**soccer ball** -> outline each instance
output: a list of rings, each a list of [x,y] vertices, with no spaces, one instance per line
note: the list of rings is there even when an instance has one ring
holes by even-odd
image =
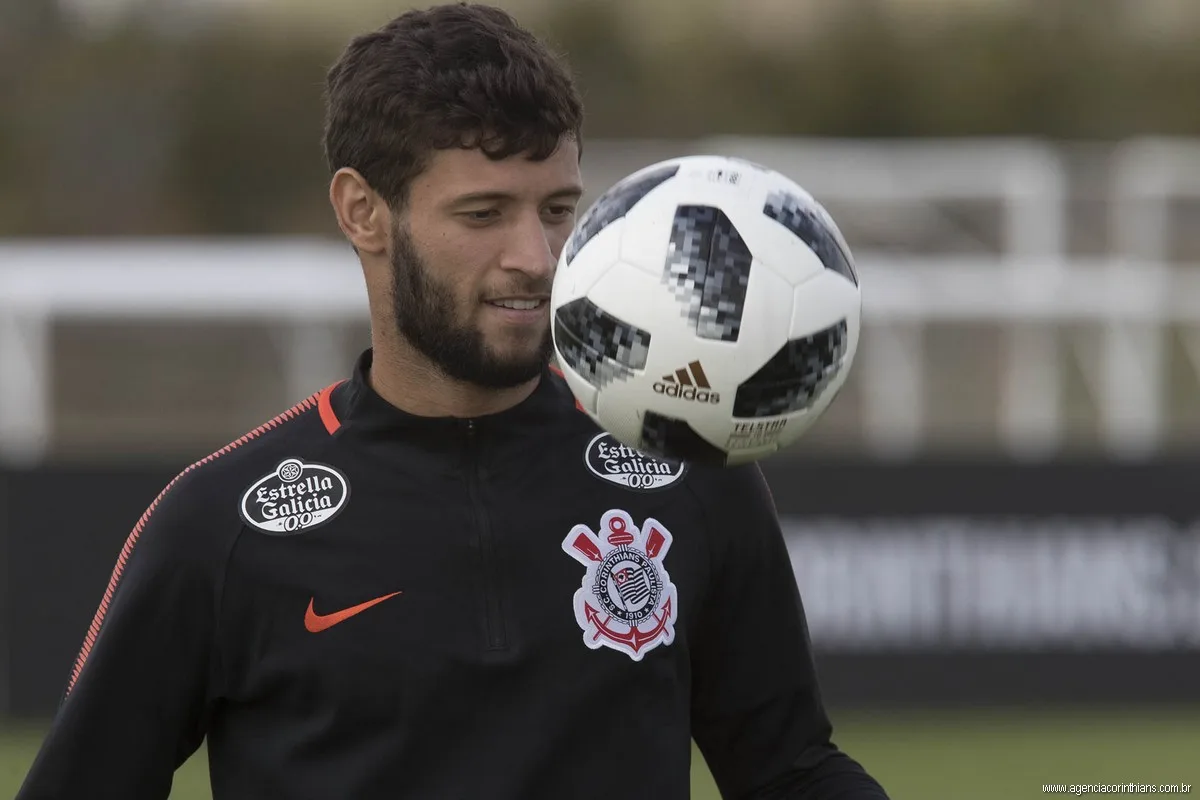
[[[739,159],[717,156],[687,156],[650,165],[621,180],[595,201],[579,221],[559,258],[551,298],[553,342],[558,363],[581,408],[616,440],[647,455],[678,462],[731,465],[756,461],[794,443],[818,420],[843,385],[858,347],[862,295],[852,255],[833,219],[803,188],[777,172]]]

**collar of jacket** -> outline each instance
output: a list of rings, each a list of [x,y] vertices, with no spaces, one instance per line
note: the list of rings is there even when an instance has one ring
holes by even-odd
[[[533,393],[517,405],[497,413],[468,419],[446,416],[421,416],[407,412],[385,400],[371,386],[368,379],[373,353],[368,347],[357,359],[350,378],[335,387],[330,394],[330,404],[338,427],[380,437],[396,436],[443,439],[448,443],[461,443],[462,437],[472,432],[479,436],[516,435],[545,431],[548,422],[559,415],[574,411],[574,400],[566,383],[546,365]]]

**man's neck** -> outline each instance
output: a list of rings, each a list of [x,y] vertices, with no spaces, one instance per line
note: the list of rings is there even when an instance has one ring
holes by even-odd
[[[479,417],[497,413],[517,405],[531,395],[538,383],[538,378],[516,387],[504,389],[489,389],[458,381],[447,376],[426,359],[405,343],[382,341],[373,336],[373,351],[369,379],[372,389],[387,402],[403,411],[417,416],[467,418]]]

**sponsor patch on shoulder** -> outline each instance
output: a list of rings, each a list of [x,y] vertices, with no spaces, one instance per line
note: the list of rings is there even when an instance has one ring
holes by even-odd
[[[313,529],[332,520],[345,506],[349,497],[349,485],[344,475],[327,465],[290,458],[281,462],[275,470],[257,481],[246,490],[239,502],[239,514],[247,524],[263,532],[274,535],[290,535]]]
[[[687,465],[653,458],[621,443],[608,433],[601,433],[592,439],[585,450],[584,461],[590,473],[603,480],[636,491],[653,491],[667,488],[682,479],[687,471]]]

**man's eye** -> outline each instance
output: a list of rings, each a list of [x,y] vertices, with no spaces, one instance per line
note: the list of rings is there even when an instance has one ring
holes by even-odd
[[[473,222],[486,222],[492,220],[499,212],[494,209],[488,209],[484,210],[476,210],[464,212],[464,216],[469,220]]]
[[[565,205],[556,205],[547,207],[547,212],[554,217],[563,217],[572,215],[576,212],[573,206]]]

